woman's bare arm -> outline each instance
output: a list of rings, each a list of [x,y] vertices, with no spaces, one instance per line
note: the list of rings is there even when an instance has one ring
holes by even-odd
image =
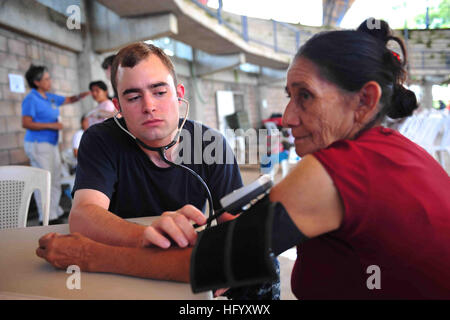
[[[272,188],[269,199],[273,202],[281,202],[293,221],[303,234],[310,238],[338,229],[341,225],[344,214],[344,206],[337,190],[331,178],[318,160],[313,155],[307,155],[298,164],[282,181]]]

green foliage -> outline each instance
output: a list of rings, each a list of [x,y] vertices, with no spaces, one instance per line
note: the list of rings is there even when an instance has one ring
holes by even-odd
[[[450,0],[442,0],[437,8],[429,8],[429,19],[430,29],[446,28],[450,28]],[[415,19],[418,28],[426,28],[426,14],[424,13],[417,16]]]

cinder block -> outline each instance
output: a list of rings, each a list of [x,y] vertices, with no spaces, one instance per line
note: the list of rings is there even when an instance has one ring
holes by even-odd
[[[10,54],[13,54],[21,56],[26,56],[26,45],[24,42],[13,39],[8,39],[8,47]]]
[[[51,69],[52,72],[51,73],[52,78],[63,79],[65,78],[65,72],[64,68],[59,65],[55,64],[57,65],[53,65]]]
[[[21,147],[25,146],[24,145],[24,143],[25,131],[21,131],[23,132],[20,132],[16,134],[17,136],[18,145]]]
[[[5,67],[11,69],[18,69],[18,61],[16,56],[14,55],[9,54],[0,52],[0,66]]]
[[[8,70],[6,68],[0,67],[0,84],[5,84],[9,82],[8,75]]]
[[[76,81],[78,77],[77,73],[74,69],[68,68],[65,69],[66,79],[72,81]]]
[[[65,67],[69,67],[70,63],[70,61],[69,57],[65,54],[59,54],[58,57],[58,61],[61,66]]]
[[[78,64],[77,60],[77,56],[73,53],[68,53],[69,61],[69,65],[68,67],[75,69],[76,69]]]
[[[22,116],[22,101],[15,101],[17,102],[12,102],[13,109],[14,113],[14,115],[18,116]]]
[[[40,58],[39,49],[36,45],[30,44],[31,45],[27,45],[27,56],[32,59],[34,59],[36,60]]]
[[[1,84],[3,95],[3,99],[5,100],[9,100],[14,101],[21,102],[25,96],[25,94],[24,94],[13,92],[10,91],[9,84],[3,84],[2,86]]]
[[[24,164],[29,162],[29,160],[23,148],[18,148],[9,151],[10,161],[11,164]]]
[[[7,51],[7,38],[3,36],[0,35],[0,51]]]
[[[60,82],[60,90],[66,93],[67,94],[71,92],[72,92],[71,83],[70,81],[63,79],[61,79]]]
[[[7,127],[6,122],[7,117],[1,117],[0,115],[0,133],[5,133],[7,131]],[[1,149],[1,145],[0,147]]]
[[[25,130],[26,129],[22,128],[22,118],[19,116],[12,116],[10,117],[6,117],[6,131],[10,133],[14,132],[25,131]]]
[[[47,64],[57,64],[57,54],[52,51],[48,49],[44,50],[44,59]]]
[[[10,164],[9,159],[9,152],[5,150],[1,150],[0,153],[0,165],[8,165]]]
[[[60,90],[60,84],[59,79],[57,79],[53,78],[52,81],[52,90]]]
[[[0,145],[2,150],[8,149],[12,149],[17,148],[19,147],[17,135],[14,133],[8,133],[4,134],[0,134]]]
[[[23,75],[24,75],[26,71],[27,71],[31,64],[31,59],[27,57],[18,57],[19,70],[22,72],[19,72]]]
[[[15,114],[14,109],[14,103],[10,101],[0,101],[0,115],[5,116],[11,116]]]

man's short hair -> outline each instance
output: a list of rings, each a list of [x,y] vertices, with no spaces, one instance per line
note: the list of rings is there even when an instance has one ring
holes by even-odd
[[[142,61],[148,57],[153,54],[157,56],[161,61],[168,69],[174,80],[174,85],[177,86],[177,80],[175,71],[173,63],[163,50],[151,44],[148,44],[144,42],[138,42],[129,45],[123,48],[116,54],[112,64],[111,71],[111,81],[115,96],[118,97],[117,86],[117,71],[119,66],[124,67],[132,68]]]
[[[114,57],[115,57],[115,54],[111,55],[107,57],[103,60],[102,65],[101,65],[104,70],[106,70],[112,65]]]

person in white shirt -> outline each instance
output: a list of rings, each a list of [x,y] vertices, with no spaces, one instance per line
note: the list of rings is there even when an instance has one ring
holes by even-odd
[[[77,131],[74,135],[72,140],[72,144],[73,154],[75,158],[76,159],[78,155],[78,150],[82,136],[84,132],[89,126],[89,119],[85,116],[87,115],[83,115],[81,118],[81,129]]]

